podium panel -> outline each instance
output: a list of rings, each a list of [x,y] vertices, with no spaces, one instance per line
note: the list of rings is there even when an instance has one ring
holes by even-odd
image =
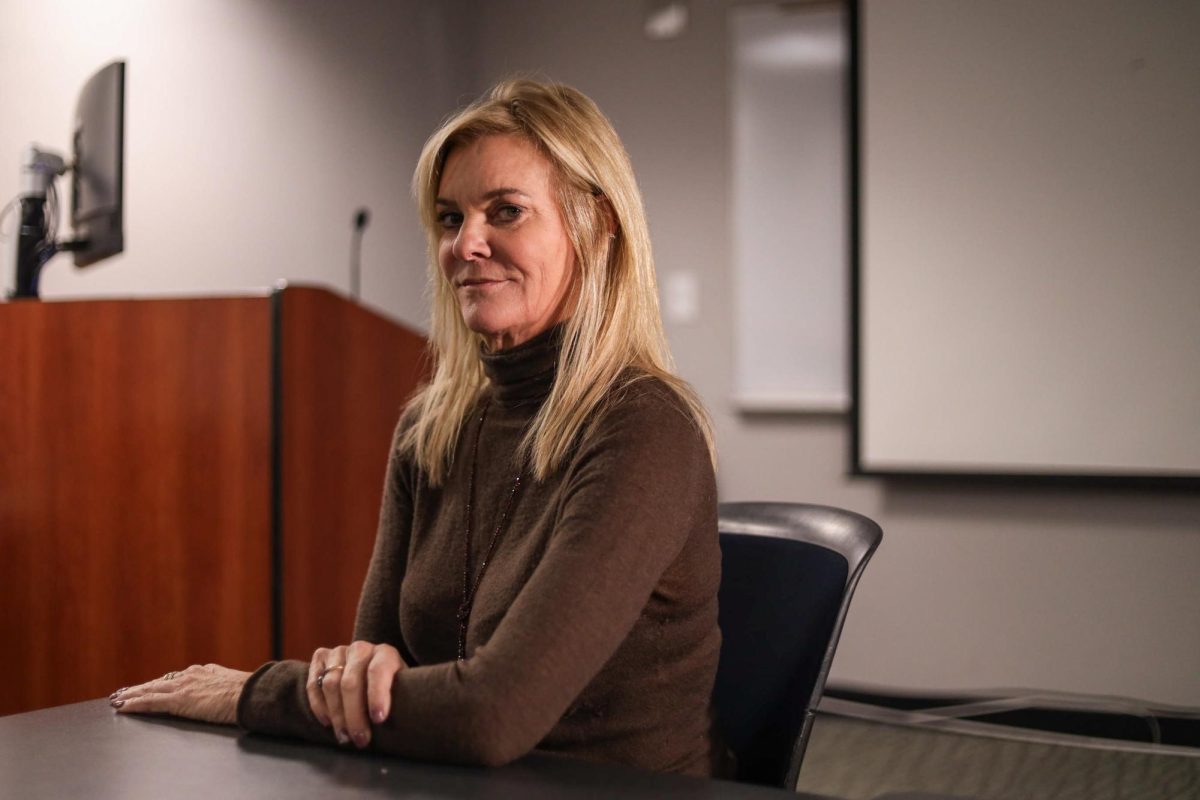
[[[0,643],[0,715],[78,701],[194,663],[216,662],[248,670],[279,654],[307,658],[312,646],[347,641],[373,537],[390,436],[402,404],[421,376],[422,337],[324,290],[298,287],[259,297],[6,303],[0,306],[0,609]]]

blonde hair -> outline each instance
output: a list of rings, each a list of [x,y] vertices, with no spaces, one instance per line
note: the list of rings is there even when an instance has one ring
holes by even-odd
[[[583,442],[615,391],[642,377],[657,377],[676,393],[704,438],[715,466],[711,421],[692,388],[673,374],[673,364],[662,326],[652,252],[641,198],[629,158],[610,122],[589,98],[569,86],[521,79],[501,82],[479,100],[447,120],[426,142],[414,173],[413,190],[427,235],[432,303],[430,346],[435,363],[432,379],[408,402],[399,447],[410,454],[437,486],[447,474],[463,424],[487,382],[478,353],[483,339],[465,326],[456,296],[438,265],[438,245],[442,233],[436,201],[442,170],[450,150],[489,135],[519,135],[531,143],[553,164],[560,211],[575,253],[577,287],[565,320],[556,378],[551,392],[528,429],[519,456],[527,457],[535,479],[542,480],[558,468],[575,444]]]

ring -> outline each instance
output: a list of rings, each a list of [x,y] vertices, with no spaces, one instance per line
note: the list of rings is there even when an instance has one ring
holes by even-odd
[[[161,680],[172,680],[177,677],[179,673],[175,671],[170,671],[163,676]]]
[[[316,681],[316,685],[318,689],[323,688],[323,683],[325,678],[328,673],[334,670],[344,670],[344,665],[336,665],[327,667],[319,674]]]

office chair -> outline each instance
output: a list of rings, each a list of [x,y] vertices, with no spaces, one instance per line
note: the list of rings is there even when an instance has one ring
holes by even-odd
[[[794,789],[814,717],[855,586],[867,562],[883,537],[879,525],[864,516],[837,508],[797,503],[722,503],[718,511],[723,574],[719,591],[719,620],[723,638],[713,698],[721,732],[738,760],[737,780]]]

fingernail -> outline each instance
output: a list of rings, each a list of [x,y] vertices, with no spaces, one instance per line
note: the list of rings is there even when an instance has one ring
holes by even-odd
[[[125,702],[124,700],[113,700],[111,703],[112,707],[119,708],[123,706]]]
[[[129,688],[127,687],[123,687],[118,689],[110,695],[110,699],[115,699],[121,694]]]
[[[355,746],[361,749],[366,747],[369,741],[368,735],[364,732],[355,732],[352,736]]]
[[[322,714],[315,714],[316,718],[321,725],[325,727],[330,727],[330,721],[328,717]]]
[[[374,722],[379,723],[383,723],[385,719],[385,714],[382,708],[377,708],[371,712],[371,716]]]
[[[350,741],[349,737],[341,730],[336,730],[335,735],[336,739],[340,745],[347,745]]]

